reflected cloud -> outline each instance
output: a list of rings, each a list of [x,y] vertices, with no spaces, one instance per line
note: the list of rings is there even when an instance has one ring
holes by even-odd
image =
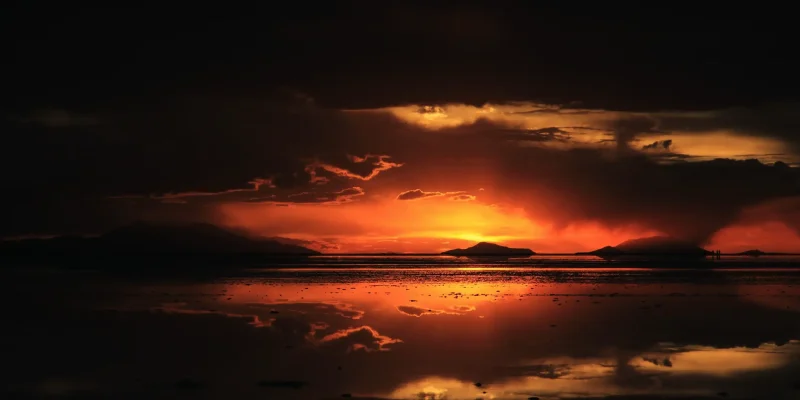
[[[461,306],[453,306],[446,310],[427,308],[415,306],[397,306],[397,310],[406,315],[414,317],[420,317],[424,315],[439,315],[444,314],[457,315],[461,315],[467,312],[474,311],[476,307],[472,306],[459,305]]]
[[[477,382],[439,376],[431,376],[402,384],[390,392],[380,395],[394,399],[420,398],[431,399],[468,398],[501,399],[527,399],[534,396],[543,399],[578,398],[582,399],[621,398],[685,399],[714,398],[720,396],[713,384],[733,389],[748,399],[753,391],[744,380],[754,380],[781,369],[800,372],[800,341],[793,341],[781,347],[767,342],[754,349],[741,348],[721,349],[705,346],[663,346],[664,353],[652,352],[629,359],[625,357],[609,358],[578,358],[562,357],[535,361],[535,363],[495,368],[492,380]],[[734,379],[739,383],[733,387],[729,382],[723,386],[720,379]]]
[[[567,379],[556,379],[533,377],[512,378],[501,382],[483,383],[477,388],[476,383],[451,378],[437,377],[428,377],[404,384],[383,396],[392,399],[409,399],[413,398],[426,399],[471,399],[475,398],[490,399],[528,399],[532,397],[543,399],[578,398],[587,397],[594,393],[600,393],[613,395],[624,393],[609,384],[586,379],[581,380]]]
[[[631,365],[642,371],[665,372],[673,374],[701,374],[721,376],[729,376],[746,372],[765,371],[784,367],[791,363],[800,353],[800,341],[791,341],[782,346],[771,343],[763,344],[756,348],[748,348],[740,347],[721,349],[705,346],[684,346],[672,347],[665,344],[663,353],[656,352],[651,354],[643,355],[632,361]]]
[[[271,318],[263,320],[257,315],[251,315],[232,313],[214,310],[195,309],[183,308],[188,304],[184,303],[175,303],[158,307],[151,308],[152,311],[161,312],[169,314],[174,313],[178,314],[199,315],[218,315],[231,318],[235,318],[252,319],[248,324],[257,328],[270,327],[275,320],[275,318]]]
[[[318,305],[317,308],[325,310],[330,310],[332,307],[332,311],[337,315],[354,320],[361,319],[364,315],[364,311],[353,309],[353,306],[348,304],[334,303],[336,304],[330,304]]]
[[[397,309],[401,313],[409,316],[416,317],[420,317],[424,315],[454,314],[458,314],[459,313],[444,311],[445,310],[428,309],[420,307],[412,306],[398,306]]]
[[[236,319],[240,318],[252,320],[247,324],[259,328],[268,327],[279,335],[282,341],[291,345],[300,345],[304,344],[338,349],[348,352],[362,350],[366,352],[381,351],[389,351],[389,345],[401,343],[402,340],[382,335],[374,328],[366,325],[339,329],[320,338],[319,333],[331,329],[331,325],[325,321],[307,322],[292,315],[282,316],[275,308],[281,308],[299,315],[315,318],[333,315],[351,320],[358,320],[364,315],[364,311],[354,310],[347,304],[306,303],[288,303],[258,304],[245,305],[251,309],[269,310],[270,314],[280,316],[266,319],[256,314],[252,315],[215,310],[186,308],[187,303],[174,303],[158,307],[151,308],[151,310],[170,314],[201,315],[217,315]]]
[[[341,330],[328,335],[319,340],[320,344],[343,347],[350,351],[363,350],[367,352],[376,351],[389,351],[388,345],[394,344],[403,342],[399,339],[395,339],[379,334],[374,328],[367,326],[360,326]]]
[[[364,311],[354,309],[352,305],[344,303],[317,303],[311,302],[307,303],[303,302],[288,302],[286,303],[249,304],[249,306],[258,308],[280,306],[285,307],[289,310],[305,314],[324,314],[337,315],[348,319],[357,320],[363,318]]]
[[[753,284],[753,271],[650,271],[638,269],[458,268],[358,268],[325,269],[253,270],[253,275],[206,284],[162,284],[130,291],[117,290],[122,300],[95,317],[84,312],[70,320],[87,329],[60,331],[53,344],[39,338],[49,352],[70,351],[63,343],[80,343],[80,348],[110,347],[143,355],[86,353],[85,371],[119,357],[133,360],[131,365],[109,370],[109,375],[129,376],[129,370],[146,371],[148,382],[176,382],[175,371],[180,371],[210,393],[234,382],[238,394],[285,399],[336,398],[347,392],[354,398],[503,399],[603,399],[657,396],[664,398],[719,398],[718,393],[727,392],[730,398],[760,398],[794,400],[794,385],[800,373],[800,341],[800,322],[795,311],[766,306],[750,299],[774,295],[779,299],[800,295],[794,272],[757,271],[758,284]],[[34,372],[46,367],[25,358],[33,346],[27,345],[10,359]],[[50,335],[46,328],[26,331],[38,338]],[[109,386],[116,380],[102,375]],[[165,360],[163,367],[151,360]]]
[[[332,302],[327,303],[319,302],[305,302],[291,301],[285,298],[285,301],[273,303],[269,302],[265,303],[245,303],[243,306],[256,309],[268,309],[276,311],[280,310],[302,314],[317,315],[315,314],[326,315],[334,315],[353,320],[361,319],[364,315],[364,311],[355,309],[352,304]]]

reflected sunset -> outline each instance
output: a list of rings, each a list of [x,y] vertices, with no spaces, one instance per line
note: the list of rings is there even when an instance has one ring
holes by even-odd
[[[260,373],[274,381],[307,382],[295,389],[265,388],[259,390],[286,398],[334,398],[340,392],[359,398],[403,399],[418,398],[461,398],[508,399],[586,397],[655,393],[673,396],[716,396],[721,390],[746,399],[749,393],[781,393],[781,379],[797,372],[800,348],[797,304],[777,307],[764,303],[763,299],[798,299],[800,292],[791,272],[777,271],[761,276],[762,285],[750,283],[757,272],[737,270],[693,277],[703,285],[684,283],[691,275],[663,272],[646,280],[647,270],[589,270],[577,273],[569,269],[541,271],[482,269],[358,269],[328,271],[302,269],[270,270],[260,277],[226,279],[216,283],[185,285],[166,284],[119,287],[120,297],[101,306],[125,313],[143,313],[155,319],[206,319],[226,329],[236,328],[237,336],[254,356],[266,351],[270,358],[261,358]],[[773,383],[760,383],[763,373],[775,377]],[[752,321],[746,326],[738,325],[734,316]],[[301,360],[316,360],[311,371]],[[327,274],[338,277],[333,284]]]
[[[0,291],[5,299],[0,399],[49,400],[273,399],[284,400],[799,400],[800,394],[800,71],[794,14],[758,3],[707,12],[670,3],[640,7],[541,2],[327,2],[320,5],[292,1],[236,7],[227,3],[97,4],[11,2],[3,7],[3,111],[0,115]]]
[[[633,238],[657,234],[658,232],[633,226],[608,229],[594,222],[580,222],[559,228],[548,223],[536,224],[523,209],[483,203],[480,193],[474,201],[461,201],[434,198],[411,201],[376,198],[359,203],[325,206],[295,204],[278,207],[273,204],[225,204],[220,209],[226,225],[264,236],[278,236],[309,241],[311,245],[317,240],[325,253],[364,253],[387,252],[414,253],[438,253],[452,248],[467,247],[477,242],[493,242],[511,246],[536,248],[539,252],[564,253],[589,250]]]

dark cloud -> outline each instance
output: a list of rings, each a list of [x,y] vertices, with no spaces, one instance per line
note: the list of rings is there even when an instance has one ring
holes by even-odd
[[[634,10],[609,10],[577,16],[568,8],[423,5],[374,4],[355,7],[337,5],[317,10],[290,3],[283,12],[228,13],[224,8],[196,6],[188,20],[183,9],[95,8],[59,7],[45,15],[33,4],[11,7],[1,27],[9,41],[3,80],[5,114],[0,126],[1,235],[94,231],[141,218],[216,219],[214,203],[225,201],[260,201],[283,207],[291,194],[306,202],[340,201],[357,195],[336,193],[357,186],[370,193],[384,185],[394,192],[427,186],[448,193],[472,185],[492,188],[493,196],[562,225],[582,218],[617,225],[637,223],[668,232],[703,237],[744,207],[795,193],[794,170],[720,160],[699,162],[668,147],[645,157],[637,154],[648,135],[682,131],[699,133],[724,130],[779,139],[789,144],[787,154],[800,151],[797,110],[800,88],[797,57],[785,50],[794,26],[745,8],[741,15],[751,29],[742,30],[733,16],[689,14],[663,10],[642,15]],[[604,110],[633,110],[639,113],[594,126],[554,126],[535,129],[483,120],[434,133],[387,116],[332,111],[425,103],[419,111],[432,117],[447,102],[479,105],[520,100],[548,104],[525,112],[547,116],[584,115]],[[597,150],[568,151],[531,148],[538,143],[570,144],[580,130],[608,132],[620,155]],[[574,29],[561,29],[566,16]]]
[[[545,128],[524,130],[510,130],[501,137],[510,140],[537,142],[543,142],[556,141],[565,142],[571,140],[571,134],[563,129],[556,127],[549,127]]]
[[[418,113],[423,114],[428,114],[443,113],[444,109],[441,107],[437,106],[433,106],[427,105],[429,106],[420,106],[417,111]]]
[[[663,163],[673,163],[694,161],[703,160],[709,160],[709,157],[696,156],[680,153],[669,151],[660,151],[647,155],[652,159],[658,162]]]
[[[528,365],[512,367],[498,368],[497,373],[505,376],[514,377],[526,377],[530,376],[547,379],[558,379],[570,375],[570,365],[564,364],[546,364],[542,365]]]
[[[397,196],[397,200],[414,200],[429,197],[434,197],[443,196],[446,194],[442,192],[426,192],[420,189],[412,189],[414,190],[409,190],[401,193]]]
[[[703,160],[707,161],[712,158],[696,155],[690,155],[674,151],[673,143],[674,143],[672,139],[667,139],[665,140],[659,140],[642,146],[641,150],[647,153],[648,157],[660,163],[676,163],[694,161],[699,161]],[[750,155],[748,156],[736,156],[740,159],[763,159],[764,155]]]
[[[560,155],[561,161],[554,160],[555,155],[539,155],[549,160],[550,164],[541,159],[537,162],[519,159],[506,171],[509,175],[516,171],[536,171],[535,179],[531,178],[527,187],[512,188],[513,181],[507,181],[508,191],[531,201],[529,212],[541,218],[547,218],[565,224],[578,220],[595,220],[610,226],[640,225],[699,242],[704,241],[714,232],[732,221],[744,206],[757,204],[767,199],[793,195],[797,191],[798,175],[794,169],[781,169],[762,164],[756,160],[739,161],[719,160],[677,163],[666,165],[642,156],[621,157],[612,161],[598,153],[576,150]]]
[[[476,199],[476,196],[467,194],[460,194],[450,197],[450,200],[457,201],[471,201]]]
[[[567,226],[576,221],[596,221],[611,227],[636,225],[701,242],[718,229],[732,221],[743,208],[768,200],[798,194],[798,171],[793,168],[763,164],[756,160],[739,161],[723,159],[688,162],[692,157],[675,153],[669,154],[671,160],[680,162],[663,163],[663,158],[654,157],[631,150],[621,153],[601,149],[579,148],[568,150],[524,147],[492,140],[479,132],[498,128],[486,121],[478,121],[475,125],[445,129],[436,138],[438,143],[426,138],[426,147],[410,144],[406,147],[399,147],[397,154],[408,162],[402,175],[426,174],[432,178],[432,171],[458,169],[458,176],[478,187],[493,187],[489,200],[523,206],[533,219],[553,222],[558,226]],[[649,117],[616,124],[631,138],[642,132],[654,132],[656,124]],[[494,171],[486,177],[486,170]]]
[[[449,196],[449,200],[464,201],[474,200],[475,196],[467,194],[466,192],[462,191],[443,192],[435,191],[427,192],[420,189],[413,189],[401,193],[395,198],[398,200],[417,200],[427,198]]]
[[[741,107],[712,111],[692,113],[666,113],[657,116],[660,126],[667,130],[695,132],[703,132],[725,130],[761,137],[770,137],[782,140],[790,144],[796,153],[800,148],[800,121],[797,117],[800,107],[800,103],[782,103],[780,104],[771,104],[748,108]]]
[[[516,111],[512,114],[559,114],[582,115],[594,113],[598,113],[598,110],[587,110],[576,108],[579,104],[566,104],[562,106],[555,106],[541,105],[540,108],[535,108],[530,110],[524,111]]]
[[[658,150],[662,149],[665,150],[669,150],[673,142],[670,138],[666,140],[656,141],[652,143],[642,146],[643,151],[644,150]]]
[[[42,110],[36,110],[25,116],[20,118],[11,118],[26,124],[40,125],[49,128],[61,128],[75,126],[83,126],[99,124],[101,121],[97,118],[91,115],[85,115],[73,113],[62,109],[46,109]]]
[[[664,357],[663,359],[651,358],[643,357],[644,360],[656,366],[659,366],[672,367],[673,365],[669,357]]]
[[[166,204],[184,204],[201,201],[209,202],[234,201],[240,201],[252,203],[271,203],[278,205],[313,203],[320,204],[339,204],[353,201],[357,197],[365,195],[365,191],[360,187],[351,187],[329,192],[331,187],[316,188],[312,186],[311,191],[296,192],[282,191],[271,194],[267,194],[261,191],[261,187],[278,188],[268,180],[260,180],[264,182],[251,182],[253,189],[231,189],[219,192],[189,192],[169,193],[161,195],[132,195],[110,196],[109,199],[124,200],[156,201]]]
[[[212,197],[223,198],[232,195],[236,195],[244,193],[255,193],[259,192],[262,186],[274,188],[277,187],[270,179],[256,178],[252,181],[248,182],[253,188],[244,188],[230,189],[217,192],[204,192],[200,191],[190,192],[183,192],[159,194],[152,194],[148,196],[142,195],[122,195],[108,196],[112,199],[146,199],[159,200],[163,203],[171,203],[182,204],[188,201],[184,199],[193,198]]]
[[[581,148],[566,150],[525,147],[494,141],[480,135],[481,131],[497,129],[497,125],[480,120],[471,126],[444,129],[437,137],[440,143],[425,143],[434,150],[427,152],[420,146],[414,146],[416,154],[397,152],[407,163],[405,174],[459,168],[458,175],[478,187],[493,187],[491,200],[523,206],[533,219],[553,221],[557,226],[567,226],[576,221],[594,221],[617,227],[636,225],[701,242],[718,229],[732,221],[743,207],[754,205],[766,200],[795,195],[799,191],[797,169],[771,166],[755,160],[738,161],[723,159],[687,162],[693,157],[670,152],[671,163],[665,164],[660,158],[638,153],[630,148],[621,153],[601,149]],[[613,124],[623,143],[642,133],[661,132],[653,118],[623,119]],[[494,171],[486,177],[485,170]]]
[[[364,190],[360,187],[352,187],[333,192],[301,192],[288,195],[287,202],[294,203],[324,203],[328,204],[333,203],[343,203],[351,201],[356,197],[365,195]],[[262,201],[261,199],[249,199],[250,202],[257,202]],[[268,198],[266,201],[275,202],[276,198]]]
[[[351,181],[364,181],[401,165],[384,155],[373,156],[368,152],[375,140],[361,140],[358,136],[372,133],[362,129],[349,127],[350,121],[342,114],[314,108],[290,96],[256,101],[241,99],[177,99],[118,110],[108,110],[102,116],[103,124],[60,127],[55,128],[6,119],[1,121],[6,145],[0,147],[0,179],[6,191],[17,195],[2,198],[4,209],[17,211],[3,215],[3,234],[43,231],[67,231],[139,218],[146,208],[159,208],[150,204],[125,210],[125,204],[143,203],[116,199],[116,204],[103,200],[115,197],[139,197],[156,199],[150,202],[188,203],[257,198],[267,200],[276,195],[285,199],[289,193],[308,191],[323,184],[331,200],[340,195],[354,197],[354,192],[335,193],[354,186]],[[313,160],[324,160],[324,168],[309,168]]]
[[[387,155],[378,155],[368,154],[362,157],[349,154],[341,157],[332,156],[327,159],[338,159],[335,164],[319,161],[309,164],[308,169],[315,171],[319,169],[340,177],[367,181],[372,179],[382,172],[395,168],[400,167],[404,164],[390,161],[391,156]]]
[[[340,248],[335,239],[311,240],[296,239],[292,238],[278,237],[268,237],[268,239],[276,241],[282,243],[302,246],[315,249],[318,249],[322,251],[329,250],[336,250]]]
[[[173,93],[257,96],[277,87],[295,87],[311,94],[321,105],[344,108],[453,102],[476,104],[491,101],[539,99],[560,105],[579,100],[587,107],[651,110],[722,107],[798,97],[797,60],[783,49],[791,45],[791,19],[750,9],[711,14],[605,8],[577,16],[569,6],[517,4],[512,7],[478,4],[455,8],[447,5],[384,4],[336,5],[312,11],[300,5],[286,3],[279,14],[268,8],[239,14],[223,7],[195,6],[192,19],[183,18],[183,8],[162,8],[157,14],[145,7],[87,9],[62,6],[45,17],[38,6],[26,4],[11,8],[2,29],[10,41],[5,83],[7,104],[18,108],[60,103],[66,99],[87,108],[123,103],[145,103]],[[119,46],[104,46],[97,34]],[[574,29],[559,29],[567,18]],[[741,29],[742,24],[730,21],[746,21],[748,29]],[[137,29],[146,24],[147,33]]]
[[[595,221],[612,226],[637,225],[701,241],[736,217],[743,208],[798,193],[796,170],[783,164],[772,166],[755,161],[712,160],[698,161],[672,151],[666,141],[659,144],[666,154],[644,155],[628,145],[639,136],[663,131],[663,120],[645,116],[619,119],[593,129],[611,129],[626,152],[587,148],[564,150],[525,146],[505,135],[533,135],[539,140],[553,140],[564,135],[563,127],[521,132],[517,126],[480,119],[470,124],[433,131],[403,122],[387,113],[359,113],[325,110],[296,95],[255,101],[248,99],[181,99],[123,110],[107,111],[101,125],[60,128],[37,128],[14,120],[3,123],[14,134],[9,146],[1,147],[2,181],[8,195],[3,198],[3,236],[12,235],[91,231],[138,218],[196,219],[215,220],[215,205],[222,201],[241,201],[280,205],[288,203],[339,203],[357,200],[366,192],[428,186],[440,190],[429,192],[418,189],[399,194],[398,199],[450,196],[453,200],[473,200],[463,187],[488,187],[486,201],[524,208],[532,218],[564,227],[575,221]],[[666,166],[664,156],[673,162]]]
[[[744,209],[739,215],[737,222],[746,225],[757,225],[769,222],[777,222],[785,224],[800,234],[800,197],[795,196],[770,200]],[[789,168],[785,166],[778,166],[778,168]]]
[[[615,141],[617,145],[618,149],[627,149],[630,143],[640,135],[658,133],[665,133],[656,129],[657,121],[649,116],[639,115],[633,115],[631,116],[615,119],[606,124],[606,128],[612,132]]]

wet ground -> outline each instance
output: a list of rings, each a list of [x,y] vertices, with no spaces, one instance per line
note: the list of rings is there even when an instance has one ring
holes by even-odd
[[[3,328],[3,398],[80,398],[325,399],[332,398],[425,399],[697,398],[754,399],[800,399],[800,269],[665,270],[617,269],[480,268],[464,264],[459,268],[311,268],[255,270],[207,279],[126,277],[98,273],[43,271],[5,273],[2,283],[6,313]]]

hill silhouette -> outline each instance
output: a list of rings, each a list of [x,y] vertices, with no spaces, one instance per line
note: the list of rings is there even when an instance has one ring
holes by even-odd
[[[693,243],[683,240],[667,236],[655,236],[628,240],[615,246],[618,249],[627,254],[641,254],[664,255],[700,255],[704,256],[711,253],[706,250],[697,246]]]
[[[581,255],[596,255],[601,257],[610,259],[621,258],[628,258],[634,256],[654,259],[663,258],[701,258],[712,253],[690,242],[683,240],[666,236],[653,236],[628,240],[615,246],[608,246],[589,252],[575,253]]]
[[[144,252],[167,253],[173,252],[192,253],[254,253],[277,254],[321,254],[316,251],[298,245],[283,243],[275,240],[251,238],[231,232],[211,224],[202,223],[165,225],[161,224],[138,223],[113,230],[99,237],[97,243],[102,249],[125,252]]]
[[[535,255],[536,253],[529,249],[519,248],[511,248],[487,242],[479,242],[479,243],[466,249],[453,249],[440,253],[444,255],[461,256],[526,256]]]
[[[800,255],[800,253],[792,252],[767,252],[757,249],[749,250],[737,253],[733,253],[733,255],[748,256],[754,257],[765,256],[793,256]]]
[[[621,250],[612,246],[605,246],[601,248],[593,251],[587,252],[579,252],[575,254],[579,255],[620,255],[625,253]]]
[[[165,257],[223,258],[252,257],[272,255],[282,255],[303,256],[319,254],[319,252],[297,245],[281,243],[273,240],[250,238],[223,229],[214,225],[202,223],[188,224],[161,224],[138,223],[118,228],[96,237],[63,236],[47,239],[12,240],[0,242],[0,257],[11,257],[19,260],[32,259],[57,259],[70,260],[79,259],[83,261],[108,257],[142,258]]]
[[[769,254],[767,253],[757,249],[752,249],[754,250],[749,250],[734,254],[739,255],[757,257],[764,255],[765,255]]]

